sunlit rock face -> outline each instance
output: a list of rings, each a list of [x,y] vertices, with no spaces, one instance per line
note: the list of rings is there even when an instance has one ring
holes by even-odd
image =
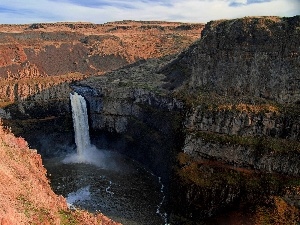
[[[299,68],[299,15],[291,18],[266,17],[258,18],[247,18],[225,21],[215,21],[208,23],[203,31],[201,40],[195,44],[179,58],[178,62],[187,67],[190,73],[189,85],[194,88],[199,88],[215,92],[220,95],[227,96],[245,96],[258,97],[282,103],[295,103],[299,101],[300,89],[298,76]]]

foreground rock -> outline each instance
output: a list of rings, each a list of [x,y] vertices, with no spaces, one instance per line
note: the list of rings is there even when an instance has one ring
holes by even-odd
[[[119,224],[100,214],[93,215],[81,210],[71,211],[67,208],[66,200],[62,196],[58,196],[51,190],[48,179],[46,177],[46,171],[42,164],[41,156],[37,154],[35,150],[29,149],[27,142],[22,138],[17,138],[2,126],[2,121],[0,127],[0,195],[1,199],[0,206],[0,225],[40,224],[90,224],[115,225]]]

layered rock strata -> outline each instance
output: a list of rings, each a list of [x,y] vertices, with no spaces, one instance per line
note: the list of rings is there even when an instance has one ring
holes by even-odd
[[[300,16],[290,18],[268,17],[247,18],[212,22],[208,23],[202,33],[201,38],[175,58],[167,57],[145,61],[141,60],[127,67],[108,73],[104,76],[97,76],[72,84],[72,89],[80,93],[87,99],[92,130],[95,143],[104,134],[112,133],[119,145],[112,146],[143,163],[163,179],[168,188],[171,211],[171,219],[174,224],[181,224],[181,216],[196,221],[233,208],[238,210],[251,207],[251,224],[259,224],[266,220],[270,224],[294,224],[299,222],[299,163],[300,159],[299,126],[300,116],[299,99],[299,38]],[[152,47],[142,48],[139,44],[136,49],[144,49],[152,53],[146,57],[130,57],[135,54],[124,53],[122,46],[115,44],[119,37],[133,30],[149,30],[156,35],[155,29],[166,30],[170,29],[168,25],[146,23],[136,26],[127,25],[133,21],[124,21],[115,26],[108,24],[101,26],[86,24],[58,24],[60,40],[73,40],[75,43],[61,43],[48,46],[57,37],[52,33],[42,33],[53,25],[42,24],[29,26],[27,35],[31,38],[41,37],[48,41],[46,47],[28,51],[36,59],[35,54],[46,57],[45,50],[52,56],[57,49],[65,51],[71,60],[66,64],[56,62],[49,67],[49,73],[44,77],[59,78],[60,71],[83,70],[94,73],[99,73],[136,60],[153,56]],[[13,110],[0,112],[3,116],[44,117],[47,113],[60,114],[63,110],[53,101],[52,107],[44,114],[45,105],[37,103],[42,97],[48,105],[48,99],[64,99],[63,107],[68,106],[65,98],[69,90],[63,86],[61,91],[55,89],[51,83],[45,87],[57,93],[40,90],[37,82],[32,86],[24,88],[18,85],[4,85],[1,91],[7,100],[3,101],[3,106],[13,100],[23,101],[27,92],[33,93],[30,104],[13,105],[22,113],[13,114]],[[6,73],[6,82],[22,77],[32,79],[45,73],[30,62],[21,64],[27,56],[20,47],[8,47],[14,51],[7,54],[10,58],[5,58],[0,62],[6,65],[9,61],[11,73]],[[78,34],[71,32],[75,29],[95,31],[108,28],[116,36],[112,38],[93,36],[83,37],[78,41]],[[182,24],[173,29],[184,33],[194,26]],[[108,67],[112,56],[109,52],[109,48],[118,55],[112,65],[116,67]],[[30,110],[37,106],[43,112],[39,116]],[[80,80],[73,73],[65,76],[72,81]],[[76,54],[80,55],[84,62],[72,61]],[[23,40],[20,34],[14,34],[18,40]],[[87,52],[81,45],[91,46]],[[104,56],[104,62],[98,59],[99,55]],[[16,69],[17,64],[25,69]],[[100,61],[103,67],[96,67]],[[8,34],[5,38],[12,39]]]
[[[190,145],[194,146],[205,155],[221,159],[223,154],[223,160],[239,165],[250,165],[256,168],[264,168],[270,172],[275,171],[292,175],[299,175],[299,166],[297,162],[299,158],[299,108],[298,104],[300,87],[298,87],[299,65],[299,32],[300,20],[298,16],[291,18],[267,17],[263,18],[248,18],[226,21],[209,22],[203,31],[201,40],[180,56],[170,67],[176,70],[175,66],[181,66],[192,73],[184,74],[187,80],[182,82],[187,84],[188,93],[194,96],[192,107],[187,115],[185,126],[189,133],[186,143],[186,151],[194,154],[198,150],[192,150]],[[221,149],[214,155],[213,151],[207,154],[205,142],[216,143],[211,149]],[[233,151],[235,145],[243,146],[240,150],[236,150],[236,156]],[[239,154],[244,154],[244,162],[241,161]],[[248,148],[252,149],[253,155],[249,155]],[[259,158],[255,155],[257,151],[261,152]],[[263,160],[262,165],[257,164],[259,160]],[[189,144],[196,140],[197,144]],[[278,155],[283,157],[275,160]],[[171,73],[167,71],[169,78]],[[292,154],[287,158],[286,154]],[[276,161],[281,162],[280,166]]]
[[[216,93],[221,96],[233,96],[238,97],[247,96],[251,98],[256,97],[274,101],[280,103],[298,103],[300,86],[298,74],[299,70],[299,16],[289,18],[267,17],[257,18],[245,17],[247,18],[225,21],[209,22],[206,26],[202,33],[202,38],[179,57],[175,64],[179,68],[185,68],[177,73],[185,73],[188,78],[189,87]]]
[[[193,203],[186,213],[195,218],[215,213],[223,207],[255,202],[253,195],[264,201],[266,195],[270,196],[285,192],[286,187],[290,188],[288,178],[279,176],[287,175],[299,178],[300,141],[299,134],[300,109],[298,104],[300,87],[299,86],[299,38],[300,16],[289,18],[268,17],[256,18],[247,18],[225,21],[209,22],[203,31],[201,39],[184,52],[164,70],[170,82],[166,87],[170,89],[178,87],[177,96],[185,101],[189,107],[184,124],[186,132],[185,141],[183,149],[185,156],[181,156],[181,165],[178,170],[178,179],[182,179],[182,193],[185,192],[185,197],[181,198],[185,204]],[[206,200],[212,204],[209,209],[200,204]],[[215,196],[212,201],[208,201],[211,196]],[[298,205],[298,200],[292,203]]]

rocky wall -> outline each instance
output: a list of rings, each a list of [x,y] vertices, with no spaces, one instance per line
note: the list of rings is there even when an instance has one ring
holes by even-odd
[[[278,107],[273,107],[267,106],[271,109],[267,110],[262,109],[259,113],[259,111],[254,112],[246,109],[247,107],[251,108],[256,106],[243,104],[245,109],[221,109],[209,110],[205,104],[199,105],[193,108],[190,113],[187,113],[186,123],[185,125],[187,129],[190,129],[230,135],[249,136],[268,136],[276,138],[281,138],[295,140],[300,140],[300,117],[295,113],[281,113]],[[236,108],[240,108],[238,104]]]
[[[185,103],[186,111],[183,129],[185,133],[184,145],[182,149],[184,157],[180,153],[178,157],[179,165],[175,170],[173,181],[172,192],[175,196],[172,200],[176,212],[195,221],[202,217],[206,217],[227,209],[249,203],[254,208],[261,204],[268,204],[271,195],[282,196],[285,189],[293,186],[289,180],[294,178],[299,181],[300,154],[299,131],[299,101],[300,97],[299,74],[299,38],[300,16],[290,18],[268,17],[249,17],[240,19],[216,21],[209,22],[202,32],[201,38],[183,52],[174,60],[160,70],[166,77],[164,87],[172,92]],[[180,205],[186,205],[186,210],[181,209]],[[181,202],[176,207],[177,201]],[[181,160],[185,157],[189,160]]]
[[[204,91],[217,93],[218,95],[239,98],[247,96],[251,98],[258,97],[282,103],[297,103],[300,98],[300,92],[299,73],[300,67],[299,32],[300,16],[290,17],[291,18],[268,17],[249,17],[231,20],[212,21],[207,24],[202,32],[202,38],[196,42],[187,50],[181,54],[175,62],[169,68],[165,69],[165,73],[169,75],[171,81],[174,77],[173,83],[185,76],[185,81],[191,89],[200,89]],[[175,77],[176,73],[181,75]]]
[[[47,77],[27,78],[16,81],[13,80],[9,81],[2,80],[0,90],[0,104],[2,111],[6,112],[6,116],[1,118],[12,119],[39,118],[64,115],[70,112],[69,101],[69,93],[72,91],[69,85],[72,81],[83,79],[84,75],[77,73],[72,73],[60,76]]]
[[[72,90],[84,96],[87,102],[93,142],[100,145],[103,135],[111,134],[119,145],[109,145],[114,149],[126,154],[142,163],[157,175],[162,177],[168,187],[172,209],[175,213],[195,221],[200,218],[209,217],[231,207],[238,207],[242,204],[268,204],[272,195],[282,197],[286,187],[291,188],[290,178],[295,178],[295,183],[299,182],[299,102],[299,39],[299,16],[291,18],[263,17],[210,22],[202,32],[203,37],[176,58],[168,57],[138,62],[107,74],[86,79],[72,84]],[[24,92],[34,92],[39,89],[25,86],[12,90],[4,87],[3,92],[15,99]],[[97,43],[95,39],[84,39],[83,43]],[[42,98],[38,93],[33,95],[34,100]],[[45,91],[44,95],[51,99],[52,94]],[[59,99],[60,90],[56,90],[58,94],[54,99]],[[68,92],[67,88],[61,93],[65,96]],[[31,110],[37,102],[33,101]]]
[[[84,96],[87,101],[90,122],[95,144],[104,132],[109,132],[121,138],[124,144],[120,147],[112,145],[113,149],[123,153],[137,160],[142,163],[165,181],[169,179],[172,164],[174,160],[175,153],[172,152],[182,144],[180,134],[181,134],[182,112],[183,107],[182,103],[173,98],[160,96],[151,91],[137,88],[116,88],[112,89],[108,88],[96,89],[86,86],[72,86],[73,90]]]

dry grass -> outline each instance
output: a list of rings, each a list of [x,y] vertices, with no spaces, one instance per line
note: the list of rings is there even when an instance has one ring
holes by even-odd
[[[218,111],[236,111],[240,112],[253,113],[257,114],[261,112],[266,112],[279,113],[279,108],[276,106],[269,104],[261,104],[255,105],[243,103],[238,103],[240,104],[225,104],[217,106]]]

